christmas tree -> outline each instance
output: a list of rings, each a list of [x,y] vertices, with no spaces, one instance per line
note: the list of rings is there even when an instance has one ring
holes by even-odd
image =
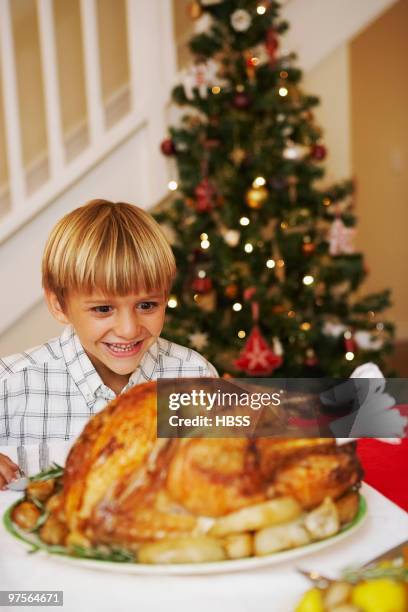
[[[356,221],[351,180],[329,186],[323,182],[326,152],[321,129],[316,125],[312,110],[319,102],[317,98],[300,90],[301,72],[294,64],[296,56],[280,52],[279,38],[289,26],[279,18],[279,3],[271,0],[202,0],[190,4],[190,17],[197,19],[198,31],[189,42],[194,61],[172,93],[173,101],[185,110],[177,126],[172,126],[161,146],[163,154],[175,158],[179,178],[169,186],[175,190],[170,205],[155,215],[170,239],[177,259],[178,273],[170,300],[165,336],[200,351],[223,373],[238,376],[348,376],[357,365],[371,360],[384,368],[384,356],[391,350],[393,326],[379,315],[389,304],[389,290],[362,297],[360,286],[367,272],[362,256],[352,248]]]

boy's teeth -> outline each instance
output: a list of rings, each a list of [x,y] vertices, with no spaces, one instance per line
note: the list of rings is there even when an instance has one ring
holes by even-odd
[[[110,343],[109,346],[113,348],[115,351],[126,352],[127,352],[133,349],[138,343],[139,342],[133,342],[135,343],[127,344],[118,344]]]

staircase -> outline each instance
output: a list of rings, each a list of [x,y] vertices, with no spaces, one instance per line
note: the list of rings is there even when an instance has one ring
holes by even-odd
[[[0,0],[0,55],[5,141],[7,157],[8,180],[6,185],[0,185],[0,283],[2,296],[0,302],[0,334],[41,299],[40,270],[41,253],[48,232],[58,218],[73,208],[90,199],[98,197],[132,201],[147,209],[167,195],[168,169],[158,146],[166,131],[166,111],[171,87],[175,79],[175,61],[172,24],[171,0],[125,0],[128,82],[107,98],[103,96],[100,39],[98,35],[98,0],[79,0],[86,106],[86,117],[69,133],[63,132],[61,90],[53,0],[38,0],[32,3],[37,23],[42,73],[47,147],[28,166],[23,162],[21,104],[19,94],[15,42],[15,14],[13,19],[13,0]]]
[[[101,24],[98,14],[102,2],[118,2],[118,0],[78,0],[81,31],[86,108],[85,117],[67,132],[63,125],[60,63],[55,13],[56,3],[52,0],[23,0],[35,10],[38,32],[47,148],[28,164],[24,161],[21,101],[16,60],[16,41],[13,23],[13,0],[0,0],[0,57],[3,118],[8,180],[0,188],[0,335],[41,299],[40,278],[41,254],[46,237],[57,219],[76,206],[95,197],[136,202],[144,208],[152,207],[167,194],[169,168],[158,147],[165,133],[169,115],[169,93],[177,78],[173,29],[173,10],[184,10],[184,2],[177,0],[124,0],[128,77],[127,82],[108,96],[104,95],[104,67],[101,61]],[[282,16],[290,21],[291,28],[285,42],[287,48],[299,53],[299,64],[309,71],[336,48],[351,38],[391,5],[396,0],[286,0]]]

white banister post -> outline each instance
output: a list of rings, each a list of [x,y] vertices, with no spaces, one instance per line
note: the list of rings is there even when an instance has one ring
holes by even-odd
[[[155,204],[166,195],[170,173],[167,159],[160,153],[160,142],[166,135],[167,120],[166,118],[171,86],[174,81],[175,67],[175,56],[171,0],[127,0],[127,25],[132,111],[140,111],[148,117],[145,134],[148,153],[143,161],[146,165],[144,173],[146,177],[145,194],[149,205]]]
[[[24,207],[25,191],[25,177],[22,153],[21,131],[17,85],[16,70],[10,4],[10,0],[0,0],[0,41],[2,76],[2,85],[4,105],[4,118],[7,153],[8,173],[11,208],[16,211]]]
[[[149,51],[155,43],[154,38],[154,34],[150,30],[149,14],[152,4],[143,0],[126,0],[127,47],[128,51],[129,73],[131,105],[132,111],[146,111],[148,102],[148,89],[149,85],[148,80],[152,73],[151,63],[149,61]]]
[[[101,78],[98,31],[97,8],[95,0],[80,0],[82,38],[84,51],[85,79],[88,121],[91,145],[98,143],[103,135],[105,125],[104,110],[102,97]]]
[[[52,178],[56,177],[62,170],[64,163],[64,149],[59,89],[58,80],[58,71],[55,38],[55,33],[52,0],[37,0],[37,13],[38,19],[40,44],[42,63],[42,73],[45,92],[46,119],[50,174]]]
[[[177,62],[177,49],[175,37],[174,23],[173,4],[172,0],[164,0],[161,6],[161,11],[160,15],[162,35],[161,34],[162,44],[162,59],[164,60],[165,70],[165,86],[168,92],[168,99],[170,100],[171,89],[175,86],[178,71]]]

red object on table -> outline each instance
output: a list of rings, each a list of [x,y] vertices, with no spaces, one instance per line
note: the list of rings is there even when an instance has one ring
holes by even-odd
[[[408,509],[408,425],[405,430],[405,437],[400,444],[389,444],[376,439],[362,439],[358,440],[358,454],[362,464],[365,473],[364,480],[392,501],[407,511]],[[399,405],[398,408],[401,415],[408,417],[408,405]]]

